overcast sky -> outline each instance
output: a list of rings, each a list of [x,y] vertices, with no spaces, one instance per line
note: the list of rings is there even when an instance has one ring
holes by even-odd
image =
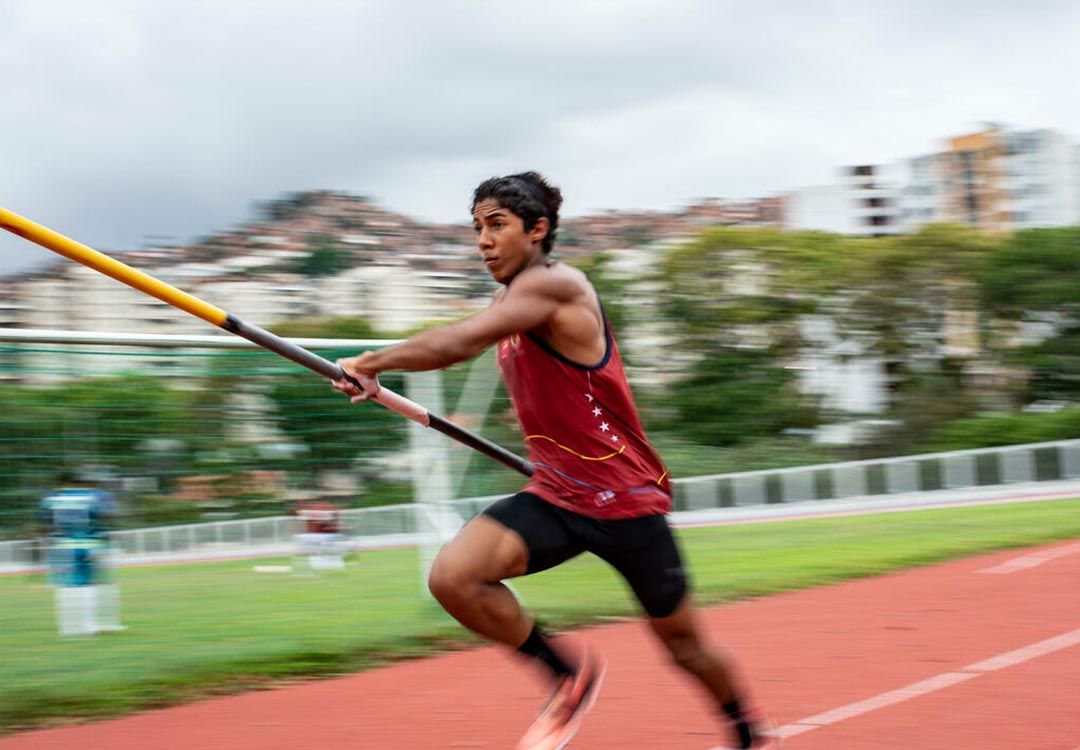
[[[251,220],[253,203],[293,191],[322,188],[370,195],[387,208],[430,220],[465,220],[471,190],[483,177],[534,168],[546,173],[565,191],[567,216],[603,209],[676,208],[700,196],[753,197],[831,181],[839,164],[887,162],[940,149],[943,140],[994,120],[1019,128],[1051,127],[1080,138],[1080,101],[1075,76],[1080,67],[1080,3],[1070,1],[724,2],[720,0],[465,2],[362,0],[96,0],[0,0],[0,144],[0,205],[104,251],[139,248],[159,235],[183,242]],[[0,232],[0,273],[26,268],[55,257],[23,240]]]

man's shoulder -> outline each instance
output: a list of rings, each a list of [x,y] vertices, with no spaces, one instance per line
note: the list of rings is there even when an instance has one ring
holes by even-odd
[[[592,290],[591,284],[585,275],[579,270],[561,262],[545,266],[538,266],[527,269],[516,277],[513,284],[505,288],[505,294],[519,293],[545,294],[565,301]]]

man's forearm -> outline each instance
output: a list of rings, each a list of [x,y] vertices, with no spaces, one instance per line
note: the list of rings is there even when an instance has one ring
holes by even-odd
[[[377,372],[394,371],[421,371],[441,369],[470,358],[482,351],[483,347],[470,345],[459,336],[455,336],[454,323],[420,333],[403,342],[370,353],[365,364]]]

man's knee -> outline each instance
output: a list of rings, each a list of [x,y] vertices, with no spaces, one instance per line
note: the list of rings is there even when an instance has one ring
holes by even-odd
[[[702,641],[687,610],[683,610],[671,618],[664,620],[655,620],[651,622],[653,629],[668,650],[671,660],[679,667],[692,674],[698,675],[708,672],[712,666],[714,655]]]
[[[473,577],[468,575],[460,566],[450,563],[439,556],[435,561],[428,575],[428,588],[432,595],[439,601],[443,603],[452,602],[459,598],[467,595],[468,588],[475,583]]]
[[[677,665],[685,669],[694,665],[699,658],[701,650],[693,638],[678,637],[666,638],[664,642],[668,650],[671,660]]]

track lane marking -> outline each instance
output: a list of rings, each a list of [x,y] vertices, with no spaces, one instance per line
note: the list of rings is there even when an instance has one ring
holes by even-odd
[[[1011,559],[1003,563],[976,571],[985,574],[1008,574],[1023,570],[1026,570],[1063,557],[1080,552],[1080,542],[1056,547],[1040,552]]]
[[[1072,631],[979,661],[955,671],[945,672],[905,686],[813,715],[782,726],[775,730],[776,735],[785,739],[856,717],[867,713],[954,686],[991,672],[1010,667],[1067,648],[1080,644],[1080,627]],[[723,746],[717,746],[710,750],[724,750]]]
[[[1080,644],[1080,628],[1073,631],[1008,652],[990,658],[965,667],[962,671],[978,673],[984,673],[1010,667],[1041,656],[1069,647]]]

